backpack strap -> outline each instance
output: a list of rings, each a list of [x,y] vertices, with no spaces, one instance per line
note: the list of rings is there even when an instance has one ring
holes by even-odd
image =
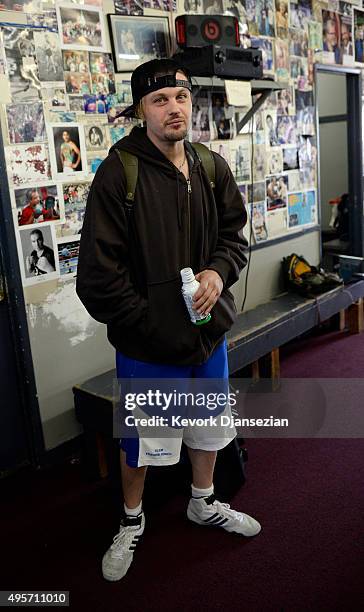
[[[209,149],[204,145],[200,143],[191,143],[193,148],[199,157],[203,166],[204,167],[210,181],[211,186],[214,190],[215,186],[215,161],[212,153],[210,149]]]
[[[127,193],[126,198],[125,205],[128,209],[132,208],[134,204],[135,192],[138,176],[138,158],[134,155],[124,150],[119,149],[115,149],[116,152],[124,168],[125,173],[127,182]]]
[[[127,193],[125,202],[125,206],[130,210],[134,204],[135,193],[138,176],[138,158],[134,155],[122,149],[115,149],[120,161],[122,164],[125,172],[127,183]],[[209,179],[212,188],[214,189],[215,185],[215,161],[212,152],[204,145],[200,143],[195,143],[191,145],[199,157],[203,166],[205,169]]]

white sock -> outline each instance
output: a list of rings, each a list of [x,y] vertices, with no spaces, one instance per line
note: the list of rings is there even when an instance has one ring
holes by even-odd
[[[142,500],[139,505],[135,508],[131,509],[127,507],[125,503],[124,504],[124,510],[126,515],[131,516],[137,516],[141,513],[142,509]]]
[[[191,487],[192,491],[192,497],[195,498],[203,498],[208,497],[214,493],[214,487],[213,483],[209,488],[204,489],[195,487],[192,483]]]

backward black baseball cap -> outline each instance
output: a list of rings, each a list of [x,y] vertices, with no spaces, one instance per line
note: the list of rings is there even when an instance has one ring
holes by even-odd
[[[133,71],[131,79],[131,84],[133,104],[117,115],[117,117],[124,116],[134,119],[137,106],[141,99],[147,94],[165,87],[185,87],[192,92],[192,83],[190,74],[188,70],[176,61],[171,59],[154,59],[140,65]],[[176,72],[182,72],[186,75],[187,80],[176,79]]]

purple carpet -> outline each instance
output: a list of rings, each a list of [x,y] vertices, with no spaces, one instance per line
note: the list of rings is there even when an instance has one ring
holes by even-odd
[[[3,482],[1,589],[35,590],[39,589],[70,590],[71,610],[137,611],[154,611],[237,610],[266,612],[345,612],[362,610],[364,599],[363,511],[364,507],[364,440],[266,440],[249,439],[246,444],[249,451],[248,481],[231,502],[233,506],[253,515],[262,523],[262,533],[250,540],[221,531],[195,526],[185,519],[186,498],[180,494],[169,495],[164,503],[154,500],[148,513],[144,540],[135,557],[135,562],[123,581],[113,584],[103,581],[100,570],[101,559],[118,527],[119,509],[116,503],[117,494],[110,482],[85,483],[81,477],[79,464],[70,464],[38,473],[18,475]],[[360,377],[364,370],[364,337],[333,333],[303,341],[282,351],[282,377],[316,377],[332,376]]]

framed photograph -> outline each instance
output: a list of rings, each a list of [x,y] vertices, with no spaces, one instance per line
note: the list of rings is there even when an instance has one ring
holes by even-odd
[[[52,124],[48,126],[49,134],[49,142],[53,175],[58,179],[62,179],[79,176],[83,176],[87,171],[86,151],[85,146],[83,127],[74,123],[66,123],[64,124]]]
[[[40,185],[36,184],[27,188],[15,189],[13,193],[13,202],[16,224],[20,226],[41,224],[45,222],[53,222],[60,223],[64,217],[64,210],[61,203],[60,192],[60,186],[51,182],[50,184]]]
[[[54,225],[50,224],[43,224],[40,226],[20,229],[17,233],[17,239],[21,272],[24,286],[28,286],[55,279],[59,277],[59,266],[57,246],[56,242]]]
[[[82,49],[90,51],[105,51],[105,43],[104,20],[102,9],[98,7],[85,5],[79,6],[61,2],[56,5],[58,28],[61,39],[61,47],[65,49],[74,49],[78,50]]]
[[[170,45],[169,24],[168,17],[135,16],[135,17],[112,14],[108,14],[108,20],[116,72],[131,72],[139,65],[147,61],[157,58],[165,58],[169,56]]]

